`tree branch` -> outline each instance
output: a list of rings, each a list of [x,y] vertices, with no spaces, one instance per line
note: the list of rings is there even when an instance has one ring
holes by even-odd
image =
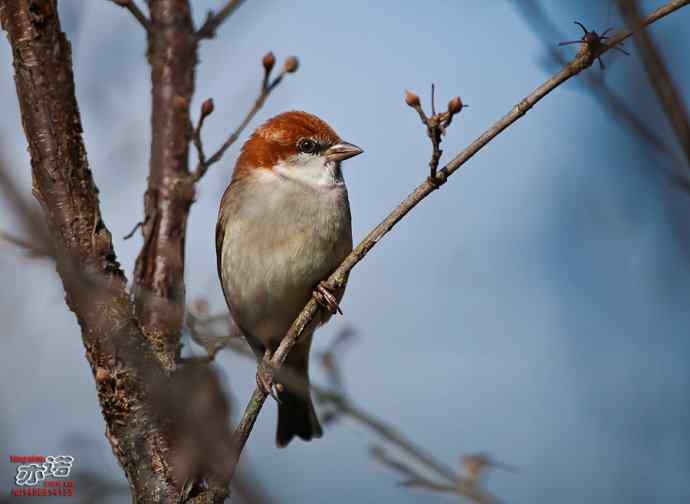
[[[98,396],[107,428],[107,437],[139,500],[153,502],[168,502],[175,491],[167,468],[158,463],[168,448],[159,424],[153,420],[146,401],[146,383],[162,378],[162,371],[146,348],[141,346],[142,334],[132,315],[133,309],[126,288],[126,279],[116,259],[110,233],[101,219],[97,188],[90,172],[83,142],[80,116],[75,96],[70,45],[61,29],[55,1],[15,0],[0,5],[0,19],[13,51],[16,87],[22,120],[31,158],[34,194],[41,204],[52,238],[58,272],[62,280],[69,308],[75,313],[82,330],[82,338],[98,390]],[[27,205],[14,205],[20,210]]]
[[[522,100],[507,114],[488,129],[465,149],[458,154],[444,167],[437,172],[435,182],[427,180],[419,186],[377,226],[364,239],[331,275],[326,282],[329,288],[336,290],[342,287],[349,273],[385,235],[419,203],[447,180],[456,171],[499,134],[524,115],[537,103],[552,91],[571,78],[591,66],[594,60],[632,35],[632,31],[624,31],[612,37],[609,42],[595,47],[589,44],[583,44],[574,59],[558,72]],[[273,355],[270,363],[276,368],[280,368],[305,327],[310,323],[320,306],[315,299],[311,299],[293,323],[290,329]],[[231,461],[233,470],[267,396],[261,388],[257,387],[251,397],[235,433],[236,448],[233,452],[238,459]],[[688,4],[690,0],[674,0],[657,9],[644,19],[643,24],[648,25]]]
[[[142,26],[147,32],[151,30],[151,27],[149,19],[146,16],[138,7],[134,0],[109,0],[118,5],[128,10]]]
[[[673,149],[658,135],[615,93],[598,72],[587,72],[586,77],[594,96],[615,121],[622,120],[622,124],[627,127],[642,140],[646,142],[660,153],[666,155],[673,161],[678,161]],[[526,21],[539,31],[551,58],[560,65],[566,64],[567,60],[557,48],[553,46],[553,40],[562,40],[562,36],[551,20],[535,0],[523,0],[517,4],[523,12]]]
[[[197,40],[215,37],[216,31],[223,22],[240,7],[244,0],[229,0],[227,4],[219,11],[215,15],[212,10],[208,12],[207,17],[204,23],[195,34]]]
[[[667,66],[651,35],[643,26],[643,21],[637,2],[633,0],[617,0],[620,11],[627,25],[634,33],[634,41],[640,53],[650,81],[681,146],[685,154],[686,160],[690,165],[690,123],[688,119],[688,110],[674,83]]]
[[[144,333],[166,369],[173,369],[177,353],[184,312],[184,249],[187,219],[194,196],[194,185],[188,170],[188,153],[192,132],[189,109],[194,89],[195,68],[197,61],[197,47],[188,0],[149,0],[152,25],[148,38],[152,88],[152,139],[148,186],[144,199],[145,213],[142,228],[144,243],[136,262],[133,282],[137,317],[143,326]]]

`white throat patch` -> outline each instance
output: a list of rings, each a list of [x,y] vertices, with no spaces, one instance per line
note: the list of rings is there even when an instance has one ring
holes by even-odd
[[[281,162],[274,167],[275,171],[282,176],[314,187],[331,187],[345,184],[344,183],[340,169],[339,164],[335,162],[326,160],[325,156],[299,153],[285,162]]]

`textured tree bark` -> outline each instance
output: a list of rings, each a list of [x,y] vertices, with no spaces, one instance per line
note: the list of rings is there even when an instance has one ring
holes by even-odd
[[[116,259],[110,233],[103,222],[99,208],[98,191],[89,168],[82,136],[81,122],[75,95],[70,45],[61,29],[55,0],[1,0],[0,18],[13,52],[16,87],[23,125],[31,158],[34,195],[40,202],[54,242],[58,272],[63,282],[68,306],[75,314],[81,327],[87,357],[95,377],[107,435],[114,452],[125,471],[138,502],[172,502],[178,494],[165,461],[167,443],[146,402],[146,384],[166,379],[162,368],[147,348],[139,326],[133,316],[133,307],[126,290],[126,279]]]
[[[148,56],[151,67],[152,95],[152,143],[148,188],[145,195],[145,216],[142,228],[144,244],[137,260],[134,275],[136,314],[159,359],[167,369],[173,369],[175,358],[178,354],[185,303],[184,280],[184,256],[186,225],[190,207],[194,197],[194,182],[188,171],[188,153],[193,130],[190,119],[189,109],[194,89],[197,44],[188,0],[149,0],[151,15]]]

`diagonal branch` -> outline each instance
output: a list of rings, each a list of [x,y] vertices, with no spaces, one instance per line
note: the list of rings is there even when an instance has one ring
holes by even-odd
[[[677,161],[674,150],[626,104],[624,100],[615,93],[607,83],[599,72],[587,72],[586,77],[594,96],[615,121],[622,119],[622,124],[657,151],[667,156],[673,161]],[[526,21],[534,27],[535,31],[539,31],[549,52],[550,58],[559,65],[564,65],[567,61],[560,51],[551,45],[553,40],[561,40],[562,36],[551,20],[535,0],[524,0],[518,3]]]
[[[207,17],[204,23],[195,34],[197,40],[215,37],[216,31],[221,24],[240,7],[244,0],[229,0],[228,3],[215,14],[211,11],[208,12]]]
[[[128,10],[142,26],[147,32],[151,30],[151,25],[149,20],[146,16],[137,5],[134,0],[109,0],[118,5]]]
[[[342,287],[349,273],[385,235],[419,203],[441,185],[446,182],[448,178],[492,140],[508,127],[527,113],[532,107],[560,85],[591,66],[595,59],[630,36],[633,32],[625,31],[611,37],[609,42],[594,49],[588,44],[583,44],[574,59],[558,72],[518,103],[515,107],[451,160],[448,164],[437,172],[435,182],[427,180],[419,186],[377,226],[364,239],[331,275],[326,282],[333,291]],[[284,362],[303,330],[312,320],[320,306],[315,299],[311,299],[298,316],[274,353],[271,362],[278,369]],[[251,397],[235,433],[236,448],[233,452],[238,459],[267,396],[261,388],[257,387]],[[690,0],[674,0],[655,10],[642,21],[644,25],[650,24],[688,4]],[[237,460],[231,460],[232,470],[237,466]]]
[[[662,55],[648,30],[643,29],[643,20],[640,13],[638,3],[634,0],[616,0],[628,27],[634,31],[634,41],[640,53],[650,81],[681,146],[685,154],[686,160],[690,165],[690,126],[687,107],[679,93]]]

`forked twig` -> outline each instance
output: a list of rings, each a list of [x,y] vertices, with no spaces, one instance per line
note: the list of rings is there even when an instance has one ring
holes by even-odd
[[[118,5],[128,10],[142,26],[147,32],[151,30],[151,23],[147,16],[145,15],[137,5],[134,0],[109,0]]]
[[[214,111],[214,105],[212,99],[205,100],[201,107],[199,120],[193,134],[193,140],[198,156],[198,162],[196,168],[192,174],[193,181],[197,182],[204,176],[210,166],[219,161],[230,146],[235,143],[241,134],[263,105],[271,93],[282,81],[285,75],[296,72],[299,66],[298,59],[293,56],[286,58],[282,68],[277,76],[271,82],[270,75],[275,63],[275,57],[271,51],[263,57],[262,62],[264,70],[264,75],[258,97],[238,127],[233,131],[222,145],[211,157],[207,159],[203,147],[201,136],[201,131],[206,117]]]
[[[466,106],[459,97],[455,97],[449,101],[446,111],[437,114],[435,103],[435,86],[432,82],[431,89],[431,108],[432,114],[429,118],[425,113],[422,107],[418,96],[414,93],[407,90],[405,92],[405,101],[407,105],[416,110],[422,123],[426,126],[428,135],[432,144],[432,154],[429,164],[430,173],[428,180],[440,186],[442,182],[437,179],[436,175],[442,152],[440,146],[442,139],[451,123],[454,116],[460,112]]]
[[[211,38],[215,37],[216,31],[223,22],[240,7],[244,0],[229,0],[227,4],[216,13],[214,15],[213,11],[208,11],[206,19],[202,26],[196,31],[195,35],[198,41],[204,38]]]

